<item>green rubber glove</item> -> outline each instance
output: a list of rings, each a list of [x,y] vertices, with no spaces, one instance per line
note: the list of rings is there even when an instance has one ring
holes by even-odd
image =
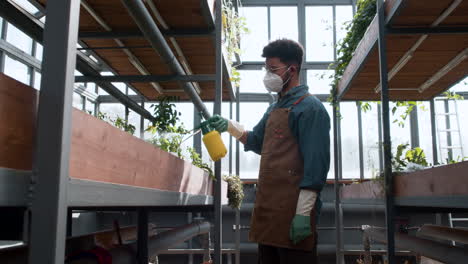
[[[296,244],[300,242],[312,234],[310,224],[310,216],[305,216],[297,214],[296,214],[293,219],[290,229],[290,238],[294,244]]]
[[[228,128],[228,120],[218,115],[214,115],[208,119],[208,122],[210,126],[216,130],[221,133],[226,132]]]

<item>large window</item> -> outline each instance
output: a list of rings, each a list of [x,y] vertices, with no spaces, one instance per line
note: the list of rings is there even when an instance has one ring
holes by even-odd
[[[333,31],[333,6],[308,6],[306,9],[306,61],[321,61],[326,62],[334,60]]]
[[[250,30],[250,34],[243,35],[241,41],[241,48],[243,52],[241,56],[243,61],[261,61],[265,60],[261,56],[263,48],[270,41],[283,38],[292,39],[298,41],[298,26],[297,7],[293,6],[275,6],[271,7],[242,7],[239,13],[246,18],[247,26]]]
[[[270,10],[271,35],[270,38],[271,41],[278,39],[285,38],[292,39],[298,42],[298,26],[297,11],[297,7],[290,7],[281,6],[277,7],[271,7]]]
[[[352,20],[353,14],[352,6],[350,5],[346,5],[342,6],[336,6],[335,8],[336,16],[335,20],[336,26],[335,24],[336,30],[336,42],[337,44],[341,43],[344,37],[346,36],[347,32],[346,28],[350,21]]]
[[[267,7],[245,7],[240,9],[240,14],[246,18],[246,22],[250,31],[250,34],[243,35],[241,42],[241,50],[243,51],[242,58],[243,61],[262,61],[261,53],[263,48],[268,42],[268,26]]]

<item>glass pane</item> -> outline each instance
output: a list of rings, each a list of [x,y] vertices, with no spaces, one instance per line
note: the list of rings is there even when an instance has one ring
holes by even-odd
[[[420,146],[424,151],[426,158],[428,162],[433,164],[432,137],[431,130],[431,115],[429,110],[430,108],[430,102],[423,102],[424,110],[421,110],[421,108],[418,108],[418,124],[419,140]]]
[[[6,39],[7,41],[28,54],[32,54],[32,39],[24,33],[14,26],[12,24],[8,23],[7,30],[7,34]]]
[[[270,19],[271,27],[271,36],[270,40],[274,40],[282,38],[286,38],[298,41],[298,24],[297,11],[297,7],[271,7],[270,13],[271,17]]]
[[[240,92],[243,93],[265,93],[267,92],[265,87],[263,83],[264,72],[260,70],[241,70],[240,73],[241,80],[240,83]]]
[[[140,115],[130,110],[129,109],[128,123],[134,126],[135,127],[135,131],[134,136],[139,137],[140,137]]]
[[[333,45],[333,15],[331,6],[308,6],[306,9],[306,39],[307,61],[333,61],[333,54],[334,50]]]
[[[378,175],[380,170],[379,159],[379,148],[378,125],[378,113],[377,109],[378,105],[377,103],[370,103],[371,109],[366,111],[362,111],[363,146],[364,170],[364,178],[374,178]]]
[[[30,83],[30,74],[27,66],[24,64],[6,55],[5,58],[5,64],[4,73],[17,80],[24,83],[24,84],[29,85]]]
[[[40,73],[36,71],[34,71],[34,88],[38,90],[40,90],[41,82],[41,73]]]
[[[89,100],[87,100],[86,105],[86,112],[91,115],[94,115],[95,113],[95,104]]]
[[[137,94],[133,89],[129,87],[128,90],[128,95],[136,95]]]
[[[466,77],[466,78],[462,80],[453,86],[452,87],[450,90],[450,91],[455,92],[468,92],[468,77]],[[468,98],[464,98],[467,99],[468,99]]]
[[[390,122],[392,145],[392,153],[396,153],[396,150],[399,144],[411,144],[410,124],[409,115],[404,121],[401,117],[404,113],[407,107],[398,107],[395,113],[390,115]],[[396,104],[390,101],[390,112],[395,105]],[[400,125],[398,123],[400,122],[404,122]]]
[[[267,7],[244,7],[240,9],[240,15],[246,17],[246,23],[250,33],[242,36],[241,41],[241,47],[242,53],[241,57],[243,61],[261,61],[265,60],[261,57],[262,51],[264,46],[268,44],[268,32],[267,11]]]
[[[42,61],[43,51],[43,46],[41,44],[37,43],[36,44],[36,51],[35,56],[38,60]]]
[[[341,121],[342,129],[341,128],[342,153],[343,178],[360,178],[359,152],[359,133],[357,125],[358,123],[356,102],[352,102],[340,103],[340,110],[342,117]]]
[[[73,95],[73,107],[78,108],[76,109],[82,110],[83,106],[83,97],[79,94],[74,92]]]
[[[122,104],[118,103],[101,103],[99,107],[100,112],[105,114],[110,118],[113,120],[117,119],[117,117],[119,117],[123,119],[125,118],[125,108]]]
[[[336,43],[340,43],[343,38],[345,37],[347,32],[346,27],[352,19],[353,17],[352,10],[352,6],[350,5],[346,5],[340,6],[342,5],[334,7],[336,8]]]
[[[333,115],[333,111],[332,106],[328,103],[324,103],[324,105],[329,115],[330,119],[330,167],[329,172],[327,176],[327,179],[334,179],[335,168],[334,163],[334,136]]]
[[[244,125],[245,129],[252,130],[253,128],[260,120],[268,107],[268,103],[241,103],[240,108],[240,123]],[[260,155],[250,151],[248,152],[243,151],[244,148],[241,144],[240,155],[240,173],[241,178],[248,179],[257,179],[259,170],[260,159]]]
[[[459,119],[460,119],[460,127],[461,137],[463,149],[463,155],[468,161],[468,122],[464,121],[463,117],[466,117],[468,114],[468,98],[464,100],[460,100],[457,102]]]
[[[315,94],[329,94],[330,92],[331,86],[330,86],[332,81],[334,71],[332,70],[308,70],[307,73],[307,81],[309,88],[310,93]]]

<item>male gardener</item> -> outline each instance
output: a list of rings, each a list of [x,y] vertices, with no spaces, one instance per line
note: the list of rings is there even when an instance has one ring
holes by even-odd
[[[268,91],[278,93],[278,100],[268,108],[260,122],[250,131],[245,131],[242,126],[234,121],[218,116],[211,117],[208,122],[217,130],[221,132],[227,131],[244,144],[245,151],[253,151],[261,156],[260,167],[256,198],[249,236],[250,240],[259,244],[259,264],[286,264],[317,263],[317,244],[316,219],[321,207],[320,193],[326,181],[330,160],[330,119],[322,103],[315,97],[308,93],[308,87],[300,84],[299,75],[303,58],[303,47],[293,40],[281,39],[269,43],[263,50],[262,56],[266,58],[264,84]]]

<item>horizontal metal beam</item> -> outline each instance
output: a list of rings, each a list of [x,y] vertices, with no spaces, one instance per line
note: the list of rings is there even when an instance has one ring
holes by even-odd
[[[429,27],[413,28],[396,28],[388,27],[387,29],[387,33],[389,34],[404,35],[415,35],[419,34],[421,35],[442,34],[468,34],[468,27],[435,27],[427,28]]]
[[[79,32],[79,39],[118,39],[139,38],[144,38],[144,34],[140,31],[107,31],[103,32]],[[167,37],[205,37],[214,35],[214,30],[210,29],[176,29],[172,30],[161,30],[161,33]]]
[[[427,236],[433,238],[446,240],[450,240],[464,244],[468,244],[468,230],[461,228],[454,228],[443,226],[439,226],[426,224],[421,227],[417,232],[417,236]]]
[[[21,62],[33,67],[34,68],[39,71],[41,67],[41,61],[30,55],[21,50],[14,45],[2,39],[0,39],[0,50],[2,50],[6,52],[6,54],[15,59],[21,61]]]
[[[208,206],[212,205],[213,197],[209,195],[197,195],[180,192],[168,191],[133,186],[76,179],[73,178],[69,180],[68,193],[68,203],[69,207],[84,208],[124,207],[128,208],[145,206],[148,207],[187,206]],[[28,191],[31,174],[31,171],[17,170],[4,168],[0,168],[0,207],[6,207],[10,206],[19,207],[26,207],[28,204]]]
[[[216,75],[210,74],[200,74],[198,75],[128,75],[106,76],[75,76],[75,82],[123,82],[127,83],[146,82],[169,82],[173,81],[188,82],[201,82],[214,81]]]
[[[311,70],[315,69],[320,70],[325,70],[330,68],[331,61],[329,62],[323,61],[325,62],[305,62],[301,65],[302,70]],[[239,70],[262,70],[265,64],[265,62],[261,61],[251,61],[249,62],[243,61],[242,64],[236,67]]]

